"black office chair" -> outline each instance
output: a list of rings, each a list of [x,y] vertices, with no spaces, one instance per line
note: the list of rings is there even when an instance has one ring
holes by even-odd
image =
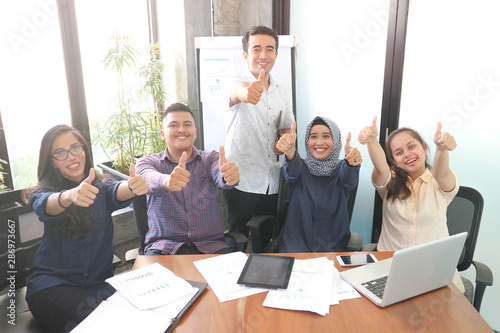
[[[44,332],[37,325],[29,310],[25,297],[26,291],[26,282],[34,256],[41,242],[41,238],[37,238],[24,242],[21,241],[20,223],[20,215],[25,211],[29,210],[22,200],[20,190],[0,193],[0,200],[3,204],[0,207],[0,291],[5,291],[4,295],[0,296],[0,331],[3,332]],[[15,311],[15,326],[9,324],[11,311]],[[8,309],[11,304],[11,300],[15,300],[15,310]],[[16,277],[13,279],[7,279],[12,275]],[[15,249],[14,254],[11,249]]]
[[[287,215],[288,208],[294,187],[294,184],[287,183],[282,172],[281,173],[279,182],[277,212],[275,216],[267,215],[255,216],[245,225],[250,231],[252,248],[252,252],[257,253],[272,253],[276,251],[276,247],[279,241],[279,236]],[[347,248],[348,251],[359,251],[362,246],[362,236],[358,233],[351,231],[350,239]],[[349,220],[351,220],[355,202],[357,190],[357,185],[350,193],[348,200],[348,208]]]
[[[126,252],[125,257],[127,263],[133,263],[138,255],[143,255],[145,247],[145,237],[149,229],[148,221],[147,208],[147,199],[146,195],[142,195],[134,197],[133,205],[134,215],[138,232],[140,244],[140,248],[133,249]],[[235,250],[244,252],[246,248],[247,242],[247,238],[243,234],[239,233],[225,232],[224,237],[233,239],[236,245]]]
[[[482,263],[473,260],[474,253],[478,235],[484,203],[482,196],[478,191],[470,187],[460,186],[458,193],[448,207],[447,212],[447,224],[450,236],[459,233],[466,231],[468,235],[457,267],[458,271],[463,271],[468,269],[472,263],[476,270],[476,285],[474,293],[474,286],[471,281],[463,277],[461,277],[465,287],[465,296],[474,306],[479,313],[482,300],[486,286],[491,286],[493,282],[493,275],[489,267]],[[363,246],[362,251],[376,251],[376,242]]]
[[[486,286],[491,286],[493,283],[493,274],[489,267],[482,263],[473,260],[482,214],[484,203],[482,195],[476,190],[470,187],[460,186],[458,193],[448,207],[447,214],[447,223],[450,235],[453,235],[464,231],[468,232],[468,236],[466,240],[462,254],[457,267],[459,271],[467,270],[471,264],[476,268],[475,293],[474,286],[471,281],[463,277],[462,278],[466,291],[465,295],[474,306],[479,313]]]

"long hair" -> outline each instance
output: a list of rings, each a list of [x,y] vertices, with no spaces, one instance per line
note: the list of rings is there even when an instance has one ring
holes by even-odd
[[[408,176],[409,176],[407,172],[397,166],[391,151],[391,144],[394,137],[398,134],[403,132],[407,133],[420,143],[423,147],[428,149],[428,145],[419,133],[411,128],[403,127],[392,132],[387,139],[385,147],[386,151],[386,156],[388,161],[392,176],[389,182],[386,196],[388,200],[392,200],[393,201],[397,199],[404,200],[411,196],[411,188],[407,184]],[[432,169],[427,153],[425,163],[425,167],[428,169]]]
[[[55,139],[60,135],[65,133],[69,133],[75,136],[82,145],[85,153],[85,161],[84,172],[85,178],[88,177],[90,169],[93,167],[93,163],[89,146],[79,131],[71,126],[61,124],[53,127],[47,131],[42,139],[39,153],[38,174],[38,179],[39,183],[28,192],[30,202],[34,195],[41,191],[52,191],[57,192],[70,189],[74,187],[74,183],[63,177],[57,168],[54,167],[52,160],[52,146]],[[92,225],[93,212],[91,207],[80,207],[73,204],[66,209],[66,213],[61,218],[61,222],[53,225],[60,229],[68,239],[76,239],[84,237]],[[96,172],[94,183],[102,181],[102,176]]]

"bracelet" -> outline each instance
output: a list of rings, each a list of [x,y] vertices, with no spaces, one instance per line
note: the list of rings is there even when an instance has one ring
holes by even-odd
[[[295,151],[295,146],[291,147],[287,152],[286,150],[285,154],[289,154]]]
[[[70,206],[68,206],[66,207],[62,205],[61,201],[61,197],[62,193],[66,191],[67,190],[61,190],[63,191],[59,192],[58,199],[58,204],[59,204],[61,208],[66,209]]]

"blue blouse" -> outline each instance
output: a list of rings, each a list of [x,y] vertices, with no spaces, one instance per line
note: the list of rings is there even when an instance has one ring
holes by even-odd
[[[282,231],[279,252],[326,252],[345,251],[350,237],[350,225],[347,204],[350,191],[357,185],[359,178],[359,172],[360,166],[351,167],[343,160],[330,176],[313,176],[304,162],[297,153],[293,161],[285,161],[283,167],[284,177],[288,183],[295,183],[289,206],[286,220]]]
[[[127,207],[133,199],[121,202],[116,199],[116,192],[120,182],[110,179],[104,178],[100,183],[92,184],[100,190],[91,206],[93,210],[93,224],[88,232],[82,239],[69,239],[64,236],[61,229],[50,227],[54,224],[57,224],[66,211],[54,216],[47,214],[45,210],[48,198],[53,192],[40,192],[34,195],[32,202],[32,207],[38,217],[44,224],[44,232],[41,243],[36,254],[32,268],[32,272],[28,280],[26,298],[42,290],[61,284],[66,284],[83,288],[91,288],[104,282],[104,280],[112,276],[113,242],[113,232],[114,228],[111,213],[118,209]],[[79,185],[75,182],[74,187]]]

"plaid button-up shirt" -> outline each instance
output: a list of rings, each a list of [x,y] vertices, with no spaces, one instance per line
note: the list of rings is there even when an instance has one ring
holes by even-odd
[[[146,181],[149,190],[147,196],[149,230],[145,238],[146,251],[156,249],[173,254],[187,241],[193,242],[202,253],[213,253],[223,248],[228,247],[225,242],[220,205],[218,199],[217,188],[229,189],[235,187],[226,185],[219,170],[219,153],[215,151],[206,152],[200,151],[193,147],[193,153],[191,157],[186,163],[186,168],[190,173],[189,183],[182,191],[168,191],[163,186],[164,180],[174,169],[179,164],[171,158],[167,150],[141,158],[137,163],[136,170]]]

